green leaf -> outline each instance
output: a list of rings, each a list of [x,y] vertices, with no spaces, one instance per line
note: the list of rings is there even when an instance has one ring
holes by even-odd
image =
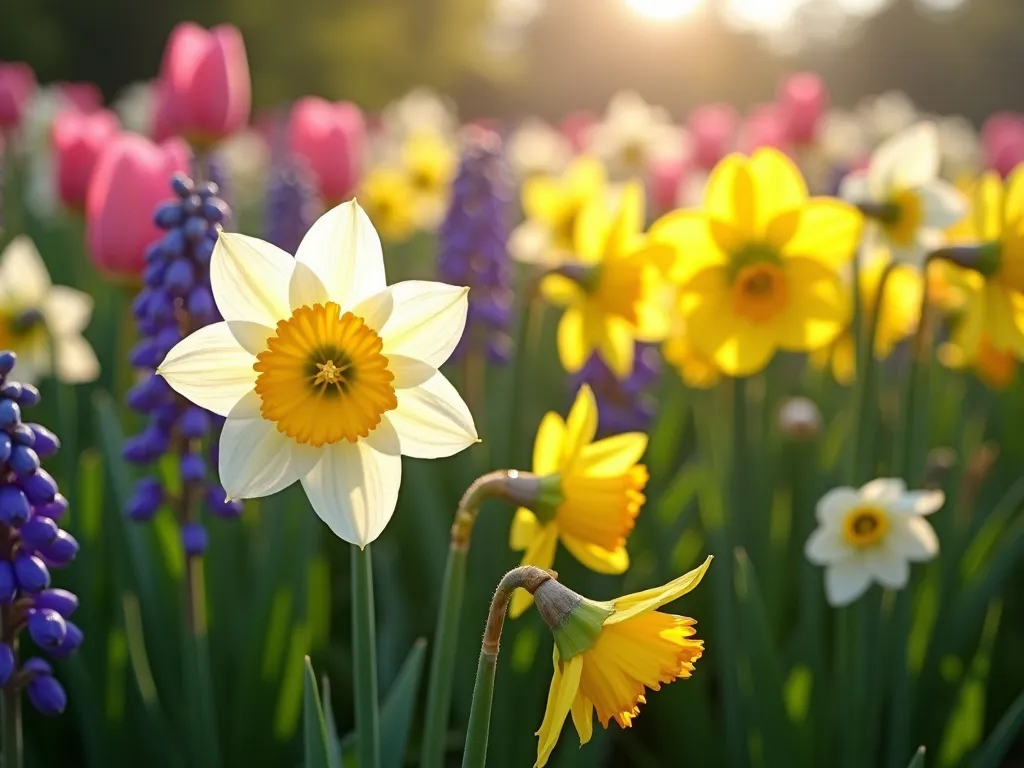
[[[304,766],[308,768],[337,768],[337,764],[331,764],[327,728],[324,715],[310,658],[307,655],[304,659],[304,700],[303,712]]]
[[[1024,691],[1022,691],[1013,702],[975,756],[973,764],[974,768],[999,768],[1003,763],[1003,759],[1024,725]]]
[[[342,754],[331,697],[331,690],[328,677],[324,674],[321,686],[322,698],[327,734],[327,744],[329,761],[331,768],[340,768],[342,764]]]
[[[925,764],[925,759],[926,749],[922,744],[917,750],[908,764],[908,768],[924,768]]]

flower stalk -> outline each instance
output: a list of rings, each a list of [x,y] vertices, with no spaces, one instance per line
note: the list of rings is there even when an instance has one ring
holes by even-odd
[[[380,764],[380,753],[375,623],[371,554],[369,546],[352,548],[353,653],[358,765],[362,768],[378,768]]]
[[[501,633],[508,605],[515,590],[522,587],[532,594],[543,584],[553,578],[553,574],[533,566],[521,566],[507,573],[498,585],[491,602],[479,658],[463,761],[462,768],[485,768],[492,700]]]

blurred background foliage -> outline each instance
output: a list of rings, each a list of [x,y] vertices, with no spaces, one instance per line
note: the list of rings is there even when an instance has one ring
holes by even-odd
[[[926,111],[963,114],[977,123],[993,111],[1024,108],[1024,95],[1012,73],[1024,70],[1020,32],[1024,27],[1024,4],[1018,0],[692,0],[693,10],[677,20],[656,21],[637,12],[638,0],[179,0],[159,4],[121,0],[4,0],[0,58],[29,61],[42,80],[92,80],[110,97],[129,82],[153,77],[168,33],[175,23],[189,18],[205,25],[228,21],[241,28],[247,43],[257,108],[273,107],[307,93],[352,100],[371,110],[379,107],[416,85],[431,85],[454,96],[464,118],[539,115],[554,119],[575,108],[601,109],[615,91],[630,87],[679,116],[698,104],[721,99],[742,109],[771,97],[782,74],[802,67],[818,71],[829,84],[835,104],[850,106],[864,95],[903,89]]]

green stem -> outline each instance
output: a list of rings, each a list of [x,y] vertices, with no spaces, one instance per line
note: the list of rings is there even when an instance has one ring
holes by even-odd
[[[746,507],[749,496],[750,468],[747,462],[748,432],[747,427],[747,407],[746,378],[735,378],[732,383],[733,404],[732,409],[732,432],[730,486],[730,512],[727,526],[734,532],[732,544],[747,548],[752,542],[749,533],[752,511]]]
[[[480,507],[485,499],[506,496],[510,484],[518,481],[519,473],[512,471],[496,471],[478,478],[467,490],[460,501],[452,528],[450,545],[444,576],[438,622],[435,635],[429,677],[421,764],[421,768],[443,768],[445,755],[456,656],[465,583],[466,566],[472,531]]]
[[[527,349],[531,346],[531,330],[537,323],[543,310],[543,304],[537,300],[539,282],[537,278],[528,278],[525,284],[524,300],[520,309],[520,314],[515,345],[515,360],[511,398],[509,430],[510,439],[508,463],[514,465],[518,456],[520,427],[523,409],[523,401],[525,389]]]
[[[516,588],[526,588],[532,595],[541,584],[551,578],[551,574],[533,566],[521,566],[507,573],[500,582],[492,599],[481,648],[462,765],[463,768],[485,768],[494,686],[501,633],[508,604]]]
[[[0,742],[0,768],[23,768],[23,742],[21,722],[21,694],[13,677],[2,689],[2,697],[0,697],[0,719],[2,719],[2,742]],[[3,641],[9,645],[14,655],[16,670],[18,659],[18,643],[14,631],[14,624],[11,606],[3,606],[0,610],[0,631]],[[8,529],[3,526],[4,532]]]
[[[371,553],[367,546],[362,548],[354,547],[352,554],[353,655],[358,763],[360,768],[379,768],[380,756],[375,624]]]
[[[925,366],[928,349],[927,338],[928,281],[927,277],[930,264],[935,258],[934,254],[927,257],[922,270],[923,278],[920,311],[917,328],[913,341],[912,358],[903,406],[905,417],[901,444],[902,450],[895,474],[902,477],[909,485],[914,477],[914,455],[917,442],[916,438],[918,410],[918,398],[922,370]]]

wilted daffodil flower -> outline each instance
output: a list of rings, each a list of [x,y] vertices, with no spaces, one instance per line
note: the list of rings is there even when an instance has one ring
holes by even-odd
[[[540,290],[549,302],[567,307],[560,321],[557,334],[557,344],[561,362],[568,372],[575,373],[583,367],[591,353],[596,351],[619,379],[628,376],[634,365],[635,341],[654,342],[663,340],[669,331],[669,309],[672,292],[667,290],[665,279],[673,255],[670,247],[650,241],[641,234],[644,203],[642,189],[638,183],[624,186],[614,211],[609,211],[605,199],[592,200],[579,215],[574,237],[573,258],[545,277]]]
[[[638,463],[647,446],[648,436],[640,432],[625,433],[593,442],[598,420],[597,404],[590,388],[584,385],[579,392],[566,421],[553,411],[546,414],[538,431],[534,448],[533,473],[540,479],[535,501],[527,508],[518,508],[511,527],[510,544],[513,549],[526,550],[522,563],[549,570],[554,560],[558,540],[584,565],[600,573],[622,573],[629,567],[629,557],[624,545],[645,498],[643,493],[648,477],[646,466]],[[520,590],[512,598],[510,616],[517,617],[530,606],[531,595]]]
[[[731,154],[717,165],[709,180],[702,210],[669,213],[653,225],[648,235],[652,241],[674,245],[677,254],[671,276],[681,287],[680,307],[691,342],[729,376],[745,376],[761,371],[778,349],[802,352],[815,350],[831,343],[843,329],[847,309],[839,269],[850,260],[858,243],[862,218],[850,205],[831,198],[809,198],[804,181],[791,161],[778,150],[764,148],[747,157]]]
[[[478,440],[472,417],[458,393],[437,368],[448,358],[463,333],[467,309],[467,289],[433,282],[409,281],[387,287],[379,238],[362,209],[353,200],[328,211],[313,225],[300,244],[295,258],[266,242],[237,234],[220,234],[210,264],[212,291],[224,321],[200,329],[176,345],[157,370],[174,389],[201,407],[227,417],[219,444],[220,480],[230,498],[266,497],[300,480],[315,511],[341,539],[363,546],[379,536],[394,512],[401,478],[401,455],[430,459],[451,455]]]
[[[938,510],[945,503],[942,491],[908,491],[902,480],[881,478],[870,482],[859,489],[844,487],[832,489],[817,503],[816,512],[819,526],[806,542],[805,553],[811,563],[826,566],[825,588],[828,601],[833,607],[849,604],[865,592],[873,580],[890,589],[902,589],[909,579],[909,562],[927,561],[938,553],[938,540],[931,526],[923,517]]]
[[[940,156],[938,132],[934,124],[923,122],[906,129],[881,144],[872,155],[867,171],[853,173],[843,181],[841,196],[859,207],[873,221],[867,232],[870,245],[888,247],[896,261],[920,265],[927,252],[942,244],[944,230],[964,216],[966,209],[964,198],[953,185],[939,178]]]
[[[592,601],[568,589],[553,579],[543,583],[535,592],[537,608],[554,634],[553,674],[543,721],[538,732],[538,754],[535,768],[541,768],[546,764],[570,712],[582,746],[592,737],[594,714],[605,729],[613,718],[623,728],[630,727],[648,690],[659,690],[662,685],[691,676],[695,663],[703,653],[703,641],[695,639],[694,619],[658,611],[660,607],[688,593],[699,584],[711,562],[710,556],[700,567],[662,586],[604,602]]]

